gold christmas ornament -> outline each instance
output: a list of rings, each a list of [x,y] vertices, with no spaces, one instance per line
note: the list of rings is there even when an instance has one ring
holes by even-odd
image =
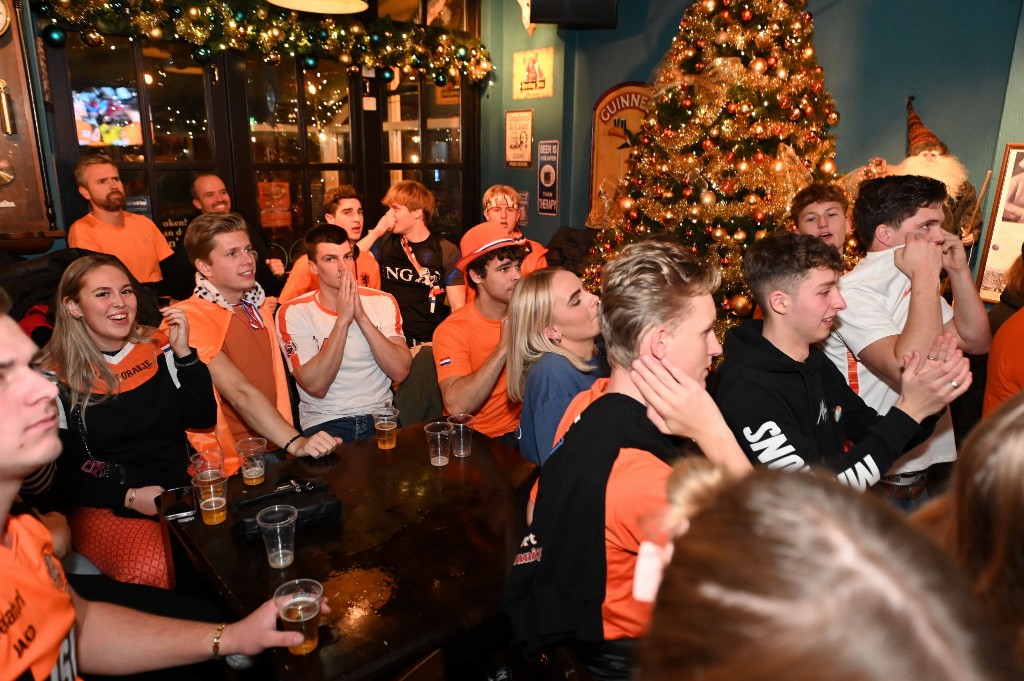
[[[827,175],[830,175],[835,173],[837,169],[835,162],[831,159],[824,159],[819,165],[820,170]]]
[[[711,237],[716,241],[722,241],[728,237],[728,232],[724,228],[720,227],[716,227],[712,230]]]
[[[700,198],[701,204],[708,206],[715,205],[717,202],[717,195],[711,190],[706,190],[701,193]]]
[[[759,241],[767,236],[767,231],[763,229],[756,231],[755,234],[755,241]]]
[[[750,69],[758,74],[764,74],[768,67],[766,60],[759,57],[754,59],[750,63]]]
[[[748,236],[745,230],[739,229],[732,235],[734,240],[739,243],[745,242]]]
[[[748,316],[752,311],[753,305],[750,299],[743,294],[735,294],[730,300],[731,309],[737,316],[744,317]]]
[[[188,8],[186,12],[190,19],[195,20],[199,19],[202,14],[201,10],[197,7],[193,6]]]

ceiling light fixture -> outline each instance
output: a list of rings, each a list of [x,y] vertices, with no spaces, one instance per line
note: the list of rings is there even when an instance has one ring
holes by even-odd
[[[310,13],[331,14],[354,14],[368,10],[368,4],[363,0],[268,0],[271,4],[288,9]]]

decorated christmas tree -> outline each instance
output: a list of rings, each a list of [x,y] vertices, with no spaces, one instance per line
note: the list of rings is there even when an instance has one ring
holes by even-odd
[[[788,205],[794,193],[813,180],[830,181],[836,178],[835,141],[829,130],[840,121],[832,98],[825,88],[823,69],[817,65],[812,40],[812,19],[804,0],[700,0],[687,8],[672,46],[656,72],[653,84],[653,107],[637,132],[630,135],[633,146],[628,173],[621,181],[608,224],[599,231],[585,279],[591,287],[600,286],[600,265],[626,244],[660,232],[675,237],[722,271],[723,283],[718,296],[723,323],[728,327],[751,312],[752,298],[743,283],[741,269],[744,250],[751,240],[788,226]]]

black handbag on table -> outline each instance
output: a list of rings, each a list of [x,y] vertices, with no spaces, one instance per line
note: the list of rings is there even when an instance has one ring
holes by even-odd
[[[327,481],[323,477],[309,475],[301,471],[290,461],[266,467],[265,482],[255,486],[245,485],[241,475],[231,476],[228,480],[228,490],[229,508],[237,519],[236,532],[244,539],[254,539],[261,535],[256,520],[257,514],[263,509],[276,505],[292,505],[298,510],[297,529],[317,523],[331,520],[336,521],[340,516],[341,502],[329,488]]]

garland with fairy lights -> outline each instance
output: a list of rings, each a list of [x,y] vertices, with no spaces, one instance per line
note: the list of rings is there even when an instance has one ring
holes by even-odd
[[[473,84],[485,79],[492,69],[489,53],[476,37],[460,31],[395,22],[386,17],[365,24],[348,16],[313,14],[283,9],[259,0],[207,0],[199,1],[163,0],[40,0],[31,5],[36,14],[52,21],[39,32],[47,45],[63,47],[68,36],[59,21],[79,31],[86,46],[102,47],[107,35],[123,35],[155,41],[172,40],[193,44],[192,58],[203,64],[216,50],[259,51],[270,64],[279,63],[283,54],[300,57],[305,68],[315,68],[319,57],[333,58],[354,72],[364,68],[380,70],[378,76],[389,82],[399,73],[424,73],[440,86],[461,75]]]

